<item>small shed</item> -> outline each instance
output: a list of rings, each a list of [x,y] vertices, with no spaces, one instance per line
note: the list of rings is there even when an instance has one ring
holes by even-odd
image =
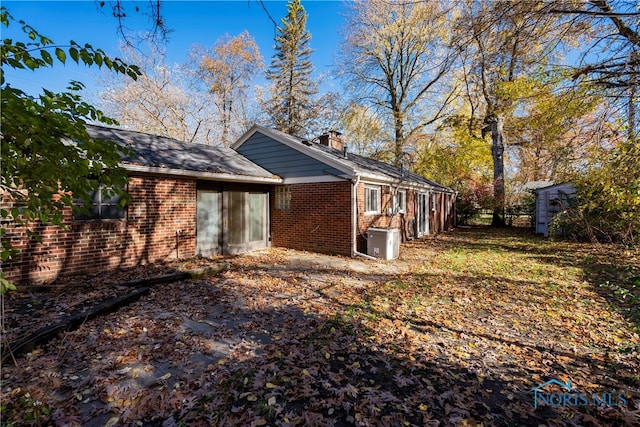
[[[555,184],[533,190],[536,199],[535,208],[535,221],[536,233],[544,235],[545,237],[549,236],[549,230],[553,217],[559,213],[568,209],[576,197],[576,188],[570,183],[563,183],[561,184]]]

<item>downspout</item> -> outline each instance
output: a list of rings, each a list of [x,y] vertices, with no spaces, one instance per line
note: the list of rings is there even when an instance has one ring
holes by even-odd
[[[353,246],[352,251],[354,256],[358,256],[366,258],[372,260],[377,260],[377,258],[368,255],[357,251],[357,246],[358,224],[358,214],[357,191],[358,185],[360,182],[360,176],[356,175],[355,181],[352,180],[353,188],[353,195],[352,199],[353,203],[352,208],[352,224]]]

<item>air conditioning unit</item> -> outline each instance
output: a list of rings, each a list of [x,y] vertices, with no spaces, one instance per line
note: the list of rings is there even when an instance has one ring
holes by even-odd
[[[399,257],[400,235],[399,229],[384,228],[370,227],[367,231],[367,254],[374,257],[387,260],[395,259]]]

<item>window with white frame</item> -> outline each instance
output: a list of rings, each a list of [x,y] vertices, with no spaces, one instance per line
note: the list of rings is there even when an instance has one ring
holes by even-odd
[[[432,193],[431,198],[431,207],[432,211],[436,211],[437,207],[437,195],[436,193]]]
[[[284,186],[280,186],[276,187],[275,192],[275,199],[276,209],[283,210],[290,210],[291,200],[291,190],[290,186],[286,185]]]
[[[126,218],[126,208],[122,203],[122,196],[118,194],[112,189],[102,186],[89,194],[90,204],[85,206],[82,200],[78,200],[75,202],[77,210],[74,214],[74,219],[79,220],[108,219],[122,219]]]
[[[395,196],[395,212],[400,213],[406,213],[407,200],[406,197],[406,190],[397,190]]]
[[[365,186],[365,214],[379,214],[381,211],[381,190],[379,186]]]

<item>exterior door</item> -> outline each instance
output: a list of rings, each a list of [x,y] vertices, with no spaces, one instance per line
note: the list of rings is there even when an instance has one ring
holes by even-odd
[[[429,233],[429,193],[418,193],[418,210],[417,208],[418,215],[417,222],[418,220],[418,237]]]
[[[261,192],[229,191],[224,193],[224,207],[223,212],[224,218],[223,253],[228,254],[235,254],[244,252],[255,249],[266,247],[268,242],[267,233],[267,193]]]
[[[204,256],[211,256],[221,254],[237,254],[268,246],[268,194],[264,192],[200,190],[197,193],[196,214],[197,218],[196,243],[196,254]]]
[[[220,244],[221,230],[220,225],[221,199],[222,201],[221,193],[217,191],[198,191],[197,195],[196,214],[197,218],[196,253],[205,257],[220,254]]]

